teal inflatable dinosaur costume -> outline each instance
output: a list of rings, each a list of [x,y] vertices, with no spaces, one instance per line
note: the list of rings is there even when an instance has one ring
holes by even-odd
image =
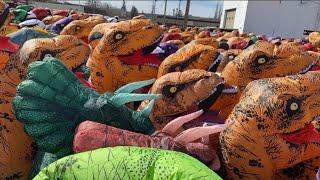
[[[73,155],[65,157],[51,164],[40,172],[33,180],[54,179],[85,179],[89,180],[120,179],[132,179],[136,180],[149,179],[172,179],[217,180],[221,178],[206,166],[194,158],[185,154],[179,152],[149,148],[131,147],[123,147],[119,146],[114,148],[105,148]]]
[[[52,57],[47,57],[42,61],[38,61],[29,65],[28,80],[22,82],[17,88],[17,95],[13,102],[16,117],[25,124],[25,130],[37,143],[39,151],[49,152],[61,157],[71,154],[72,150],[71,148],[74,135],[74,130],[78,124],[87,119],[116,127],[146,134],[152,134],[155,130],[149,118],[150,113],[154,104],[154,100],[160,96],[156,94],[136,94],[131,92],[142,87],[152,84],[154,80],[143,81],[129,84],[122,87],[113,93],[105,93],[101,95],[95,91],[84,86],[75,75],[68,70],[60,61]],[[125,105],[128,102],[150,100],[149,105],[141,111],[134,111]]]

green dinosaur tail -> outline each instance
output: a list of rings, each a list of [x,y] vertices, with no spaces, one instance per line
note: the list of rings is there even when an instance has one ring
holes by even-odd
[[[16,118],[24,123],[26,132],[35,140],[40,151],[52,153],[60,157],[70,154],[72,151],[72,144],[74,135],[74,131],[78,124],[86,120],[90,120],[111,125],[125,129],[143,132],[153,132],[153,127],[150,121],[147,117],[152,109],[152,104],[142,112],[133,111],[124,105],[128,102],[146,100],[144,99],[154,100],[159,95],[149,94],[133,94],[129,92],[135,89],[131,87],[138,87],[152,83],[154,81],[149,81],[139,82],[127,85],[121,88],[115,93],[106,93],[101,95],[93,90],[84,86],[71,71],[64,66],[61,61],[51,57],[47,57],[42,61],[37,61],[29,65],[27,80],[23,81],[17,88],[17,95],[13,102]]]

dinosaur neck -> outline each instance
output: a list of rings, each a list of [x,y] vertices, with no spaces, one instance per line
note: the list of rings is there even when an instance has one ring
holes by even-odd
[[[256,128],[255,130],[256,125],[254,120],[252,120],[241,122],[241,116],[230,116],[227,121],[231,123],[227,129],[220,133],[220,143],[222,155],[222,160],[221,158],[223,169],[226,169],[227,177],[231,179],[272,179],[273,174],[274,166],[267,154],[265,149],[264,142],[259,139],[260,135]]]

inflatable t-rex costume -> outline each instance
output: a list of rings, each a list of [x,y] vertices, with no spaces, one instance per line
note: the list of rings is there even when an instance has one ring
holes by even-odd
[[[92,83],[99,92],[105,92],[107,91],[112,92],[123,85],[131,82],[155,78],[157,73],[157,68],[161,62],[156,54],[150,54],[158,45],[162,38],[162,30],[158,25],[154,24],[148,19],[135,19],[117,23],[115,27],[104,32],[104,37],[101,33],[100,39],[98,44],[94,49],[92,54],[88,61],[87,65],[90,69],[91,73],[91,79]],[[89,42],[93,40],[91,35]]]
[[[88,42],[88,37],[92,29],[98,24],[104,23],[107,21],[102,17],[104,16],[94,16],[81,20],[77,20],[73,21],[64,27],[62,31],[59,33],[62,35],[73,35],[80,39],[85,40],[83,41]]]
[[[33,39],[26,42],[19,51],[11,55],[9,60],[4,69],[0,71],[0,86],[1,90],[0,95],[0,110],[1,108],[0,117],[0,144],[2,148],[0,148],[0,162],[1,166],[0,177],[5,177],[20,176],[25,178],[28,174],[35,151],[36,147],[29,137],[26,135],[21,122],[17,121],[12,108],[12,101],[16,93],[16,87],[26,76],[27,68],[28,64],[34,61],[40,60],[47,54],[61,58],[61,60],[70,70],[84,63],[88,57],[90,52],[89,47],[83,44],[74,36],[58,36],[51,39],[49,38]]]
[[[220,134],[220,142],[222,150],[223,160],[228,179],[313,179],[318,171],[320,164],[320,156],[319,152],[320,142],[320,124],[319,117],[320,89],[318,85],[320,82],[320,72],[309,72],[304,75],[297,75],[278,78],[263,79],[251,82],[244,91],[239,103],[235,107],[233,111],[227,120],[228,128]]]
[[[215,72],[221,60],[219,56],[221,54],[214,48],[206,45],[198,44],[190,44],[180,49],[175,53],[169,56],[160,64],[157,77],[159,78],[165,74],[172,72],[181,72],[190,69],[199,69],[208,70],[212,72]]]
[[[86,152],[68,156],[57,161],[41,171],[34,179],[36,180],[49,179],[127,179],[192,179],[215,180],[220,180],[221,178],[199,161],[185,154],[178,152],[163,150],[149,148],[131,147],[116,147],[114,148],[105,148],[93,151]]]
[[[290,44],[281,44],[280,46],[276,46],[273,44],[265,42],[258,42],[253,46],[242,52],[232,61],[228,63],[222,72],[221,75],[229,85],[234,85],[238,88],[230,87],[230,94],[221,95],[211,109],[221,110],[220,114],[226,118],[230,114],[236,103],[238,103],[241,94],[248,83],[254,80],[271,77],[282,77],[288,75],[299,73],[305,73],[317,64],[317,60],[301,50],[297,46]]]
[[[53,24],[54,23],[58,21],[59,21],[59,20],[64,18],[64,16],[58,15],[52,15],[54,16],[49,16],[43,19],[42,21],[47,25]]]

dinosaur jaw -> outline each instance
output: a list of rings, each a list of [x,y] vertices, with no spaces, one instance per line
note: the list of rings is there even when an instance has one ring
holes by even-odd
[[[125,64],[130,65],[141,65],[148,66],[156,68],[158,68],[162,62],[160,57],[156,54],[151,54],[157,47],[160,43],[160,42],[163,37],[163,35],[161,35],[150,45],[135,51],[134,52],[129,54],[130,55],[122,55],[117,57]]]
[[[316,71],[320,70],[320,65],[319,67],[318,61],[313,61],[311,64],[300,71],[299,74],[304,74],[308,72],[309,71]]]
[[[306,124],[303,128],[293,132],[289,133],[281,134],[281,136],[284,140],[293,144],[299,145],[310,144],[315,144],[320,145],[320,132],[311,124]]]
[[[211,72],[216,72],[218,68],[218,67],[220,64],[222,60],[223,56],[221,53],[218,53],[214,59],[213,63],[210,65],[209,70]]]
[[[166,121],[170,121],[178,117],[182,116],[198,111],[202,109],[205,111],[202,115],[192,121],[187,123],[182,126],[185,128],[189,128],[194,127],[201,126],[205,123],[219,123],[219,124],[224,122],[223,118],[219,116],[219,112],[214,110],[209,109],[216,100],[220,95],[224,89],[224,82],[222,82],[215,87],[210,95],[197,103],[196,101],[193,106],[189,107],[190,108],[186,111],[163,117],[164,119],[165,117]]]

